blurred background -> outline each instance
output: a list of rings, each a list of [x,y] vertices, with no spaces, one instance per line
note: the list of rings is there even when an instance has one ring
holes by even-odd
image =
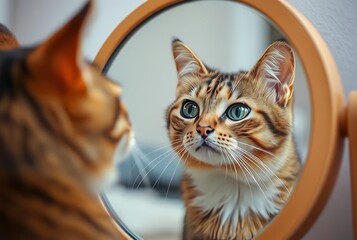
[[[202,24],[211,24],[209,29],[201,27],[200,31],[210,30],[214,29],[230,37],[225,39],[229,45],[238,46],[239,38],[230,29],[239,27],[246,35],[257,41],[241,44],[253,44],[257,47],[249,50],[249,55],[241,54],[246,49],[224,50],[219,43],[215,43],[214,37],[203,42],[198,34],[177,31],[169,33],[165,26],[170,26],[174,20],[169,17],[163,25],[158,25],[153,21],[136,33],[139,37],[136,43],[134,34],[131,40],[118,51],[118,56],[123,62],[113,62],[111,67],[107,70],[108,74],[122,83],[126,92],[125,99],[133,110],[132,115],[134,126],[142,135],[138,134],[137,139],[145,154],[152,149],[165,144],[164,117],[162,110],[173,100],[176,81],[175,72],[169,49],[172,37],[178,37],[189,45],[208,65],[216,67],[224,71],[234,71],[242,69],[249,69],[260,55],[270,41],[277,37],[271,27],[260,17],[253,19],[248,16],[240,14],[245,19],[239,19],[238,14],[227,12],[222,17],[215,16],[216,12],[212,9],[211,19],[205,19]],[[339,67],[346,92],[357,88],[355,77],[357,73],[356,63],[357,49],[354,45],[357,41],[356,17],[357,4],[356,0],[342,0],[338,2],[331,0],[287,0],[308,17],[317,28],[328,43]],[[10,27],[23,45],[31,45],[43,40],[64,23],[86,1],[80,0],[63,1],[47,0],[0,0],[0,21]],[[162,197],[153,190],[143,194],[123,187],[119,195],[114,191],[109,194],[113,203],[122,203],[124,207],[122,214],[125,221],[134,223],[133,228],[149,239],[159,239],[155,234],[159,232],[164,240],[166,235],[179,235],[178,229],[180,225],[183,211],[182,207],[175,197]],[[349,175],[348,154],[345,150],[343,164],[340,173],[332,198],[314,226],[303,239],[352,239],[352,228]],[[86,57],[92,61],[105,40],[116,26],[132,11],[144,1],[140,0],[121,1],[117,0],[99,0],[90,24],[86,33],[83,38],[83,52]],[[142,89],[148,87],[158,78],[166,76],[155,89],[165,89],[155,94],[155,99],[162,97],[166,101],[158,101],[160,105],[155,105],[150,108],[141,108],[140,104],[135,103],[135,95],[130,95],[131,89]],[[153,64],[161,68],[150,72],[138,65],[136,71],[127,74],[147,73],[138,81],[131,83],[119,69],[133,69],[123,67],[127,64],[139,61],[152,62],[157,57],[161,60],[168,59],[164,66]],[[145,28],[150,26],[158,29],[152,32],[159,30],[166,31],[164,35],[145,33]],[[162,41],[159,45],[160,49],[167,49],[158,55],[148,53],[157,47],[154,43]],[[220,21],[228,20],[233,24],[222,29],[214,25]],[[187,12],[181,20],[199,19],[198,15],[191,15]],[[306,117],[301,120],[297,120],[297,128],[304,129],[304,121]],[[307,99],[308,90],[302,95],[297,95],[297,99]],[[246,61],[238,61],[237,56],[244,56]],[[142,125],[134,119],[146,119]],[[141,50],[134,53],[139,55],[131,55],[131,49]],[[158,175],[153,171],[151,177],[155,179]],[[159,118],[146,125],[147,120]],[[119,56],[133,56],[127,60]],[[249,27],[249,23],[255,23],[254,28]],[[163,218],[153,218],[161,213]],[[303,155],[307,148],[301,148]],[[187,37],[197,35],[197,39]],[[210,31],[211,36],[218,35]],[[125,205],[129,199],[131,205]],[[162,74],[155,74],[157,70]],[[189,28],[181,28],[185,31]]]

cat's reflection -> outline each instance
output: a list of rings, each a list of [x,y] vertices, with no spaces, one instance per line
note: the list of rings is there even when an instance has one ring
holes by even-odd
[[[266,50],[251,71],[226,74],[206,66],[192,50],[179,40],[175,40],[172,45],[174,58],[178,75],[178,79],[176,99],[167,110],[167,123],[172,147],[185,164],[185,174],[182,184],[183,197],[186,209],[184,228],[184,239],[250,239],[279,212],[286,202],[295,183],[300,167],[300,161],[297,153],[292,130],[293,122],[293,87],[295,67],[294,51],[286,42],[278,41],[271,44]]]

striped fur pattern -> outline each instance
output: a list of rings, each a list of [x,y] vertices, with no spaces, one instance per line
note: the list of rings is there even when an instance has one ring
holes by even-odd
[[[178,74],[178,82],[175,100],[167,111],[167,124],[171,144],[185,165],[185,174],[182,184],[183,198],[186,208],[183,239],[229,239],[244,240],[253,238],[284,206],[295,184],[300,168],[300,161],[297,153],[292,130],[293,115],[292,111],[294,71],[295,67],[293,50],[286,42],[278,41],[271,44],[250,71],[226,74],[206,66],[192,50],[179,40],[174,40],[173,45],[173,54]]]
[[[120,101],[120,87],[104,77],[97,68],[83,61],[80,57],[80,37],[83,24],[92,7],[89,2],[71,21],[46,41],[34,48],[29,49],[21,48],[9,51],[17,45],[16,40],[10,37],[10,32],[1,30],[0,57],[0,233],[1,239],[74,239],[118,239],[119,235],[115,225],[99,201],[98,192],[115,175],[113,155],[116,150],[122,155],[126,152],[131,138],[131,129],[125,105]]]

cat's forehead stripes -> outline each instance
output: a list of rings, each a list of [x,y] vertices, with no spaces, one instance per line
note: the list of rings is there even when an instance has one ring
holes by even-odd
[[[222,104],[226,109],[228,102],[236,100],[240,96],[240,92],[238,88],[233,87],[237,85],[235,81],[238,79],[234,74],[217,74],[213,76],[206,79],[201,79],[196,87],[194,87],[188,95],[196,99],[200,99],[201,103],[202,103],[201,107],[203,112],[215,111],[218,115],[223,114],[222,109]]]
[[[238,93],[236,93],[237,89],[235,91],[233,87],[237,84],[233,83],[235,81],[235,77],[234,74],[220,74],[206,80],[202,80],[200,85],[193,89],[192,96],[200,97],[209,102],[208,104],[213,104],[212,100],[216,98],[222,98],[229,99],[232,97],[237,97]]]
[[[245,74],[241,72],[232,74],[215,74],[207,78],[204,78],[195,83],[197,85],[192,88],[188,95],[195,99],[199,99],[199,102],[201,102],[201,107],[202,112],[209,112],[211,111],[216,112],[217,115],[222,115],[227,106],[242,97],[242,87],[244,87],[242,80]]]
[[[231,97],[232,93],[232,81],[234,81],[234,75],[232,74],[222,74],[217,77],[215,84],[213,87],[213,92],[212,90],[211,96],[212,98],[220,96],[224,96],[224,97],[229,99]]]

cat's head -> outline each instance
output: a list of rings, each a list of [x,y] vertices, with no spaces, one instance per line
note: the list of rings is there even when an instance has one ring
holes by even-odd
[[[269,46],[255,65],[250,71],[231,74],[225,74],[207,67],[199,57],[187,46],[179,40],[175,40],[172,45],[174,58],[178,75],[178,81],[175,102],[167,109],[167,123],[171,144],[178,154],[184,161],[187,167],[206,168],[218,168],[238,172],[244,169],[249,172],[253,170],[258,171],[266,166],[273,170],[283,163],[280,160],[292,138],[292,104],[293,86],[295,66],[293,49],[286,43],[281,41],[275,42]]]
[[[14,152],[28,151],[26,158],[33,158],[34,164],[53,174],[60,172],[64,175],[70,171],[79,178],[86,175],[100,179],[114,166],[113,161],[114,152],[120,148],[121,157],[128,148],[132,133],[126,107],[120,99],[121,93],[120,86],[103,76],[99,69],[83,60],[81,56],[81,34],[88,15],[91,11],[93,4],[91,0],[77,15],[46,41],[31,49],[19,49],[1,53],[1,82],[0,105],[1,135],[2,141],[9,141],[18,145],[18,149],[9,147],[8,151],[21,161],[21,155]]]

